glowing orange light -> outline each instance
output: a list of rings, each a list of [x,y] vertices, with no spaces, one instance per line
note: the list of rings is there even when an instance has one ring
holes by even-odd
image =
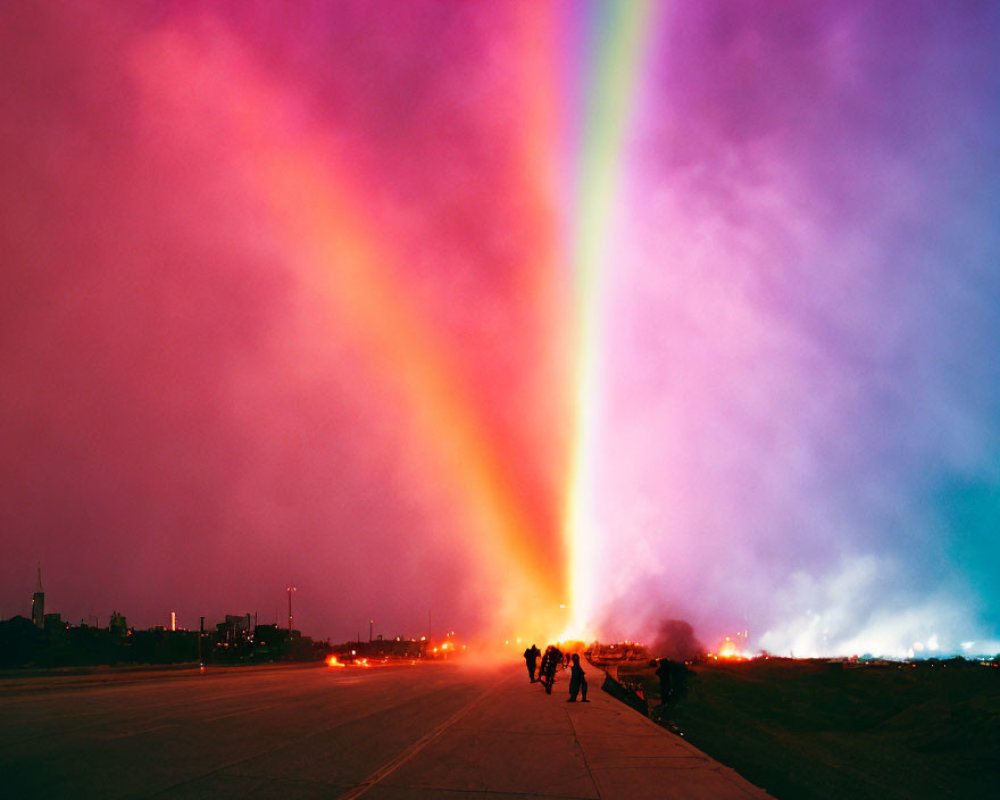
[[[332,655],[327,661],[328,667],[345,667],[346,665],[338,660],[336,656]]]
[[[738,660],[744,660],[748,657],[746,653],[741,650],[737,641],[732,637],[726,636],[718,648],[716,653],[713,657],[717,660],[719,659],[740,661]],[[740,638],[738,634],[736,638]]]

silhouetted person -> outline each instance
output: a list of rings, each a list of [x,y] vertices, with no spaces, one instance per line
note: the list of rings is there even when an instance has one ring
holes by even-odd
[[[542,654],[533,643],[530,648],[524,651],[524,656],[528,673],[529,675],[530,682],[535,682],[535,668],[538,657]]]
[[[667,705],[670,700],[672,688],[670,663],[668,659],[662,658],[658,661],[658,666],[655,673],[660,682],[660,695],[661,705]]]
[[[543,658],[543,664],[541,669],[539,678],[543,683],[547,694],[551,694],[553,684],[557,668],[562,664],[563,658],[563,654],[555,645],[549,645]]]
[[[538,671],[538,681],[543,683],[544,686],[549,663],[551,659],[552,649],[552,645],[548,645],[541,658]]]
[[[673,661],[669,659],[661,658],[656,673],[660,683],[661,705],[667,705],[678,700],[683,695],[685,678],[688,674],[688,670],[684,663]]]
[[[587,683],[584,671],[580,665],[580,655],[575,653],[572,656],[572,663],[569,686],[569,695],[568,702],[575,702],[577,697],[578,693],[582,693],[582,702],[589,702],[587,699]]]

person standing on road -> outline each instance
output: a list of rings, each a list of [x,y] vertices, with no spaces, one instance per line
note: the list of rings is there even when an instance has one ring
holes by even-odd
[[[551,659],[552,649],[552,645],[548,645],[541,658],[538,671],[538,681],[542,683],[544,688],[546,682],[546,677],[548,670],[548,666]]]
[[[545,675],[540,675],[540,679],[543,683],[547,694],[551,694],[553,684],[557,668],[562,665],[563,657],[563,653],[556,646],[550,645],[543,659],[543,668],[541,671]]]
[[[530,648],[524,651],[524,656],[529,677],[529,681],[534,684],[535,680],[535,668],[540,652],[536,646],[533,643]]]
[[[576,702],[577,694],[582,692],[582,702],[589,702],[587,699],[587,690],[588,688],[585,673],[580,664],[580,655],[575,652],[572,656],[572,663],[569,687],[569,697],[567,702]]]

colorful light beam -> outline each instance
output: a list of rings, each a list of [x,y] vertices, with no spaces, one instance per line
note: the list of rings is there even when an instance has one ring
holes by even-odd
[[[137,52],[136,63],[149,97],[175,106],[177,114],[193,107],[223,126],[218,133],[240,154],[246,191],[266,208],[267,226],[311,294],[325,298],[339,330],[351,332],[372,366],[402,389],[409,405],[418,413],[428,450],[427,469],[442,469],[441,478],[428,477],[430,482],[448,481],[465,507],[478,567],[503,578],[502,589],[491,580],[483,583],[501,626],[516,621],[529,630],[551,630],[562,587],[554,577],[544,534],[527,511],[525,500],[511,485],[511,474],[500,458],[503,448],[490,436],[444,343],[436,340],[434,329],[407,301],[405,287],[393,281],[392,273],[404,259],[366,220],[361,210],[370,202],[359,189],[364,181],[348,164],[332,153],[315,130],[289,122],[287,91],[272,86],[235,47],[215,45],[212,56],[180,33],[167,33],[150,40]]]
[[[653,14],[653,3],[643,0],[611,4],[593,4],[584,26],[587,70],[583,76],[582,114],[571,218],[566,227],[569,237],[567,249],[575,284],[575,305],[578,315],[578,355],[575,408],[576,432],[574,440],[567,503],[565,534],[570,555],[571,629],[566,635],[585,639],[592,634],[598,578],[598,558],[595,545],[602,532],[595,530],[591,503],[595,493],[594,466],[599,456],[596,440],[602,384],[601,374],[604,278],[613,258],[608,239],[620,180],[621,150],[637,85],[644,49]]]

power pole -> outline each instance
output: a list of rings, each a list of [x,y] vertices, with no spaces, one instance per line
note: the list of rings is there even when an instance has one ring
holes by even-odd
[[[287,586],[288,602],[288,625],[289,635],[291,639],[293,627],[292,600],[292,593],[297,591],[297,587]]]
[[[373,619],[370,619],[369,622],[370,626],[369,641],[370,644],[373,640],[373,623],[374,623]]]

